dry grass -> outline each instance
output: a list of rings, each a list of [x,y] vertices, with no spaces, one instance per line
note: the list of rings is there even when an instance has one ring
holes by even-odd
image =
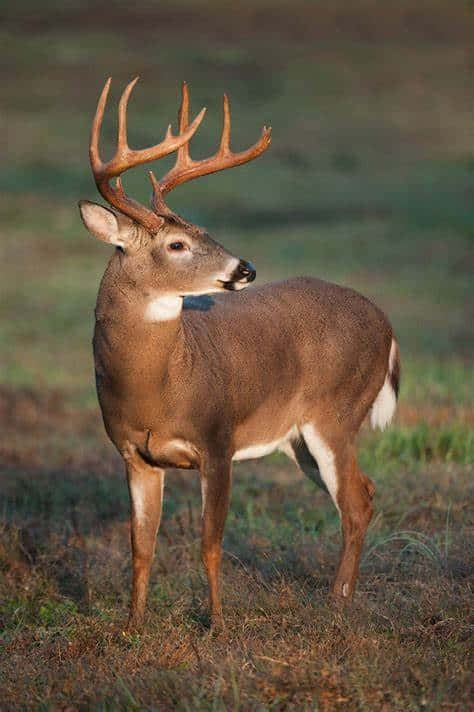
[[[388,462],[378,477],[377,515],[370,529],[359,590],[353,606],[342,614],[332,609],[326,598],[338,551],[338,524],[326,496],[301,479],[290,462],[277,458],[236,468],[233,503],[226,536],[223,572],[226,630],[216,638],[208,629],[206,587],[199,558],[199,503],[196,476],[180,472],[169,475],[164,519],[152,579],[148,619],[142,636],[124,633],[130,574],[128,507],[125,480],[119,477],[120,464],[103,440],[95,413],[69,410],[59,394],[11,393],[4,389],[3,433],[28,432],[27,440],[11,439],[1,483],[5,497],[0,556],[2,575],[0,587],[2,641],[0,685],[3,709],[349,709],[466,709],[470,706],[469,647],[474,628],[470,612],[473,564],[472,527],[467,506],[473,468],[456,463]]]

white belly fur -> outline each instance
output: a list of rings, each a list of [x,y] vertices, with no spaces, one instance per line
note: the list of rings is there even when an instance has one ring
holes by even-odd
[[[261,443],[247,447],[237,451],[233,456],[233,461],[240,461],[259,458],[268,455],[277,450],[281,450],[287,454],[288,446],[287,448],[289,442],[299,437],[299,433],[297,427],[293,426],[283,438],[266,443]]]

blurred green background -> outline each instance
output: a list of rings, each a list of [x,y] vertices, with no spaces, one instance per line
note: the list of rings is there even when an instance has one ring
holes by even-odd
[[[0,193],[0,473],[0,696],[2,709],[351,710],[467,710],[472,699],[469,647],[472,633],[472,496],[474,449],[473,309],[474,237],[474,5],[472,0],[279,0],[124,2],[4,0],[1,10]],[[402,394],[395,422],[384,434],[363,429],[358,461],[377,484],[376,511],[367,539],[356,606],[346,619],[330,611],[325,600],[337,558],[339,524],[335,507],[281,455],[236,465],[231,509],[225,536],[223,595],[228,632],[217,641],[207,631],[207,590],[199,557],[199,478],[170,472],[143,636],[124,635],[130,576],[128,493],[120,462],[103,430],[95,395],[91,343],[96,292],[111,249],[87,235],[76,208],[78,199],[100,200],[89,169],[87,140],[97,100],[107,75],[114,79],[103,131],[105,156],[111,155],[115,141],[117,100],[125,84],[138,73],[142,76],[129,105],[129,136],[133,148],[155,144],[176,116],[182,79],[190,84],[193,114],[206,104],[209,113],[190,147],[195,158],[210,154],[219,142],[222,92],[230,94],[233,120],[233,147],[239,151],[255,141],[263,124],[274,126],[271,149],[253,163],[182,186],[168,200],[183,217],[202,225],[235,254],[255,262],[258,282],[305,274],[349,284],[377,302],[391,318],[402,350]],[[143,202],[149,198],[145,166],[124,177],[127,191]],[[152,167],[159,176],[171,162]]]
[[[195,157],[208,155],[218,142],[222,92],[231,97],[234,148],[241,149],[255,141],[264,123],[274,126],[271,150],[248,166],[201,179],[173,192],[169,203],[188,219],[208,227],[217,240],[256,264],[259,281],[308,274],[354,286],[383,307],[394,323],[405,363],[404,393],[409,399],[465,402],[472,396],[474,184],[474,43],[472,4],[437,0],[293,2],[243,0],[238,3],[191,0],[127,3],[117,0],[104,4],[71,0],[60,4],[50,1],[11,3],[2,10],[0,74],[2,79],[1,142],[4,156],[0,178],[1,261],[1,382],[13,387],[60,388],[76,403],[94,403],[90,341],[96,290],[110,250],[86,235],[75,204],[79,198],[99,199],[90,174],[87,151],[89,130],[97,98],[107,75],[114,75],[113,89],[103,131],[105,151],[113,149],[116,126],[116,102],[125,83],[138,73],[142,77],[129,106],[130,145],[144,147],[160,139],[169,121],[175,121],[181,80],[190,84],[193,113],[206,104],[209,112],[191,147]],[[144,202],[150,193],[144,168],[125,178],[128,191]],[[158,174],[170,165],[165,159],[155,170]]]

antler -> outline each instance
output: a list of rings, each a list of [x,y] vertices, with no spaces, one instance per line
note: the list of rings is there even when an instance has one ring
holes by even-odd
[[[149,148],[138,150],[130,149],[127,139],[127,120],[126,115],[128,102],[132,91],[137,82],[139,77],[135,77],[124,90],[119,103],[117,148],[114,157],[109,161],[105,163],[100,159],[99,147],[100,133],[106,104],[111,83],[111,78],[108,79],[101,94],[92,126],[89,153],[92,170],[98,190],[105,199],[114,207],[140,223],[152,232],[161,226],[162,222],[159,216],[153,211],[130,198],[124,192],[120,176],[124,172],[131,168],[163,157],[186,145],[195,133],[204,116],[206,110],[204,107],[190,125],[186,125],[185,130],[180,129],[178,136],[174,136],[169,125],[164,140]],[[115,186],[110,184],[110,179],[117,177]]]
[[[224,93],[223,102],[223,127],[219,149],[214,155],[206,159],[194,160],[189,155],[189,138],[179,148],[175,165],[158,181],[151,170],[149,173],[153,188],[152,206],[157,213],[164,214],[168,213],[169,209],[164,202],[163,196],[177,186],[201,176],[243,164],[257,157],[267,149],[271,140],[271,127],[263,127],[260,139],[247,150],[237,153],[233,153],[230,148],[230,110],[228,97]],[[187,85],[184,81],[182,87],[182,101],[178,116],[180,135],[184,136],[188,129],[189,97]]]

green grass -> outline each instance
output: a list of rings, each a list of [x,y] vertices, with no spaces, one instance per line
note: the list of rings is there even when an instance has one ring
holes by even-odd
[[[446,463],[459,463],[463,465],[474,465],[474,432],[471,426],[458,422],[453,421],[448,424],[438,427],[422,422],[410,427],[399,427],[393,426],[382,434],[374,433],[364,439],[360,454],[360,461],[368,468],[386,467],[393,462],[410,464],[423,463],[434,461]]]
[[[474,146],[472,139],[472,9],[468,3],[420,2],[253,2],[218,5],[207,0],[128,4],[113,0],[104,12],[76,0],[63,4],[26,2],[5,9],[2,30],[2,121],[8,126],[7,163],[0,176],[0,405],[2,497],[0,508],[0,695],[3,709],[354,710],[466,710],[471,703],[472,516],[474,392],[472,315]],[[207,104],[208,114],[191,148],[197,158],[215,149],[220,123],[220,93],[229,92],[233,115],[233,146],[238,149],[254,142],[263,123],[273,125],[273,144],[266,155],[248,166],[191,183],[171,196],[170,205],[187,218],[205,226],[229,249],[256,264],[259,281],[309,274],[352,286],[377,302],[390,316],[400,343],[403,368],[400,407],[395,423],[383,433],[362,429],[359,462],[376,483],[376,514],[369,528],[356,603],[344,614],[333,611],[326,600],[339,549],[339,520],[326,495],[301,476],[283,455],[237,465],[224,546],[223,598],[228,628],[216,638],[208,630],[207,592],[199,556],[200,498],[197,475],[178,472],[167,475],[164,516],[152,576],[146,627],[142,635],[124,634],[130,579],[128,495],[120,461],[105,438],[94,391],[91,340],[95,294],[110,251],[85,233],[75,204],[79,198],[98,199],[87,161],[88,134],[95,103],[105,77],[114,74],[112,96],[104,127],[104,153],[110,156],[115,138],[116,102],[123,85],[138,72],[143,76],[130,103],[130,143],[138,147],[156,142],[176,112],[181,79],[190,83],[193,112]],[[142,201],[150,193],[143,170],[126,177],[127,190]]]

